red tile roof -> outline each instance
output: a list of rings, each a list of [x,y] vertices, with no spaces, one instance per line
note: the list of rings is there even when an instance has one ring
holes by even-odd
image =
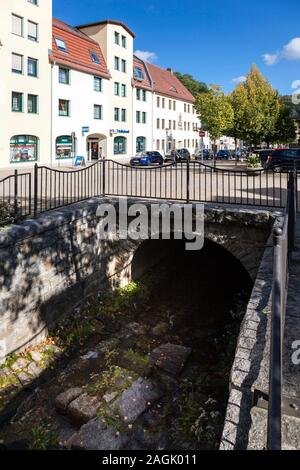
[[[141,69],[144,75],[144,80],[140,80],[135,78],[133,78],[134,87],[146,89],[152,91],[151,78],[150,80],[149,72],[145,63],[136,56],[134,56],[133,59],[133,67],[137,67]]]
[[[193,103],[195,102],[195,98],[193,96],[175,75],[170,71],[159,67],[150,63],[146,63],[153,81],[154,83],[154,92],[176,99]]]
[[[53,19],[53,28],[52,49],[51,60],[71,68],[74,69],[109,79],[110,77],[104,57],[100,47],[98,43],[77,29],[67,24],[56,19]],[[67,52],[59,51],[56,44],[55,38],[61,39],[66,43]],[[93,62],[90,53],[92,52],[96,53],[100,60],[100,65]]]

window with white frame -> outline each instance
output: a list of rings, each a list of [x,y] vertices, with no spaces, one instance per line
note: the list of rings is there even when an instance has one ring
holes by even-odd
[[[65,41],[59,38],[55,38],[56,45],[58,50],[62,52],[67,52],[67,49]]]
[[[12,71],[13,73],[22,74],[23,72],[23,56],[19,54],[13,53],[12,54]]]
[[[27,31],[27,36],[29,40],[36,42],[38,41],[38,24],[32,21],[28,20]]]
[[[13,14],[12,15],[12,33],[19,36],[23,36],[23,18],[17,15]]]

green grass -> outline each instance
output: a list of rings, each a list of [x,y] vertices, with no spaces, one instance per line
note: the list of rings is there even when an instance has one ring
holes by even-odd
[[[20,356],[18,354],[14,353],[10,355],[9,355],[6,360],[0,367],[0,369],[7,368],[11,368],[11,367],[17,360]]]
[[[58,447],[58,440],[54,432],[43,424],[42,425],[38,425],[32,428],[31,433],[31,437],[29,447],[30,450],[46,450],[50,447]]]
[[[148,364],[149,366],[149,359],[147,356],[143,356],[137,352],[132,350],[133,349],[128,349],[130,350],[125,350],[122,354],[123,357],[134,365],[136,365],[140,367],[146,367]]]

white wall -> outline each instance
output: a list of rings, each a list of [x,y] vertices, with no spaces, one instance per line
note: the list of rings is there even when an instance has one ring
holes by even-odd
[[[126,154],[116,156],[116,158],[125,159],[132,156],[133,150],[133,110],[132,101],[133,55],[133,37],[129,34],[127,30],[120,25],[110,24],[89,26],[82,29],[87,35],[98,42],[101,48],[107,64],[108,69],[111,75],[109,83],[109,129],[117,131],[120,130],[125,133],[111,133],[108,139],[108,158],[115,157],[113,150],[114,137],[122,136],[127,139],[127,149]],[[127,97],[115,96],[114,91],[114,82],[127,85]],[[126,122],[119,121],[115,121],[114,116],[114,107],[121,109],[126,109],[127,113],[127,118]],[[127,68],[127,72],[116,71],[114,61],[115,56],[120,58],[120,63],[122,59],[126,60]],[[115,31],[120,34],[120,40],[122,35],[126,37],[126,48],[122,47],[121,42],[120,45],[115,44]]]
[[[59,164],[70,163],[72,160],[61,160],[56,158],[56,148],[55,144],[57,136],[70,135],[74,131],[76,135],[76,155],[84,156],[87,160],[87,137],[94,134],[100,134],[109,138],[109,115],[110,111],[109,98],[109,80],[102,78],[102,92],[94,91],[94,75],[87,74],[76,70],[70,70],[70,84],[63,84],[59,83],[59,66],[55,64],[52,68],[53,91],[52,104],[53,114],[52,137],[52,160],[53,164]],[[58,108],[59,99],[65,99],[70,101],[70,117],[60,116]],[[94,104],[102,105],[103,116],[103,120],[94,119]],[[82,127],[89,127],[89,133],[82,134]],[[108,157],[108,149],[103,146],[104,157]]]
[[[146,101],[142,101],[142,88],[141,91],[141,100],[138,100],[136,96],[136,88],[133,88],[133,145],[133,156],[136,152],[136,141],[137,137],[146,137],[146,150],[154,150],[153,143],[153,116],[152,109],[153,107],[152,92],[146,90]],[[136,122],[136,111],[140,111],[142,121],[142,112],[146,112],[146,124]]]
[[[194,131],[194,126],[200,127],[200,122],[197,116],[193,111],[193,105],[190,103],[186,103],[180,100],[176,100],[173,98],[169,98],[156,93],[153,96],[154,109],[153,114],[153,129],[154,148],[157,149],[157,139],[160,143],[159,150],[162,151],[162,140],[166,140],[166,131],[169,127],[169,122],[171,119],[172,127],[172,135],[176,148],[188,148],[191,154],[194,154],[196,150],[196,142],[199,143],[199,137],[198,132]],[[189,131],[187,125],[184,131],[184,123],[190,123],[190,129]],[[157,128],[157,119],[160,119],[160,129]],[[165,129],[162,129],[162,120],[165,119]],[[157,106],[157,96],[160,100],[160,107]],[[174,119],[176,123],[176,130],[173,129],[173,123]],[[165,102],[165,106],[163,109],[162,104],[164,98]],[[176,104],[174,112],[173,104],[174,100]],[[171,101],[171,109],[169,109],[169,101]],[[186,104],[186,113],[184,110]],[[188,105],[190,113],[188,112]],[[180,121],[182,125],[180,128]]]
[[[30,3],[26,0],[1,0],[0,25],[0,83],[1,130],[0,135],[0,167],[15,167],[17,163],[10,163],[10,138],[15,135],[32,135],[39,138],[39,150],[38,161],[42,163],[50,162],[51,103],[51,72],[48,54],[52,44],[52,0],[39,1],[37,6]],[[11,112],[12,91],[23,93],[23,112]],[[12,34],[12,13],[23,18],[23,37]],[[12,53],[23,55],[23,74],[12,73]],[[27,94],[38,95],[38,114],[31,114],[27,112]],[[28,56],[38,60],[38,78],[27,76],[27,62]],[[38,41],[36,42],[28,39],[28,19],[38,24]],[[25,167],[33,164],[22,162],[17,165]]]

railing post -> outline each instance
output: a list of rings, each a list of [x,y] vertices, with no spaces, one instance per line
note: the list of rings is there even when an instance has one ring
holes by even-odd
[[[297,214],[299,210],[298,193],[298,174],[297,169],[294,176],[295,178],[295,202],[296,200],[295,208],[296,214]]]
[[[283,268],[282,259],[282,238],[283,232],[281,228],[275,227],[273,234],[273,274],[272,297],[272,302],[270,344],[269,390],[268,417],[267,450],[281,450],[281,406],[282,384],[282,314],[281,309],[283,297],[281,276],[285,274],[281,272]]]
[[[31,173],[30,171],[28,175],[29,181],[29,196],[28,200],[29,198],[28,205],[28,215],[32,215],[31,211],[32,205],[32,188],[31,183],[32,185],[31,180]]]
[[[104,197],[106,193],[106,184],[105,167],[106,169],[105,159],[103,159],[102,162],[102,196]]]
[[[187,160],[187,169],[186,178],[187,192],[187,196],[186,198],[188,204],[190,201],[190,161],[188,157]]]
[[[14,173],[14,218],[16,218],[18,213],[18,170],[15,170]]]
[[[291,175],[291,204],[289,217],[291,218],[290,223],[290,230],[289,245],[288,250],[289,248],[289,253],[294,250],[295,242],[295,237],[296,219],[297,215],[296,192],[296,184],[295,182],[297,175],[295,168],[293,172]]]
[[[34,189],[33,193],[34,191],[33,197],[34,195],[34,217],[38,216],[37,215],[37,210],[38,192],[38,167],[37,163],[35,163],[34,168]]]

